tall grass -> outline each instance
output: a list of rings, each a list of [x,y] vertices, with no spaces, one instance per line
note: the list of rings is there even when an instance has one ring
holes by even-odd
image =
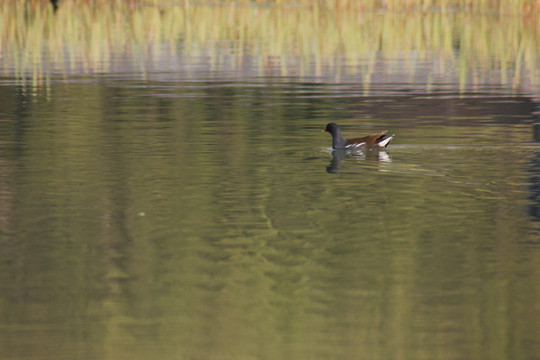
[[[409,11],[462,11],[478,13],[493,12],[498,12],[502,14],[517,13],[525,13],[532,16],[536,11],[540,10],[540,0],[220,0],[214,1],[206,0],[178,0],[173,2],[161,0],[94,0],[90,3],[102,5],[111,4],[133,6],[156,6],[172,4],[185,5],[220,5],[224,6],[233,5],[267,7],[282,7],[289,8],[293,7],[364,11],[374,10]],[[33,6],[40,6],[49,0],[27,0]],[[89,3],[87,0],[59,0],[62,5],[67,2],[74,2],[82,4]]]
[[[31,77],[35,83],[41,81],[53,72],[65,74],[108,71],[112,57],[128,53],[143,65],[146,56],[151,56],[156,45],[170,43],[173,50],[181,41],[188,54],[197,51],[201,44],[217,42],[237,42],[235,56],[259,56],[264,64],[266,57],[274,57],[283,63],[295,61],[302,70],[309,67],[338,66],[336,55],[365,64],[367,75],[373,70],[375,54],[403,54],[405,61],[426,61],[435,55],[443,60],[438,64],[440,72],[455,72],[465,81],[491,71],[499,72],[501,81],[518,86],[524,77],[534,80],[538,77],[540,38],[537,16],[522,9],[537,9],[540,0],[489,0],[477,1],[451,0],[395,0],[379,1],[325,0],[223,1],[213,5],[187,0],[172,3],[152,0],[128,1],[62,1],[56,14],[47,1],[30,1],[17,0],[0,3],[0,73],[13,73],[21,78]],[[220,48],[214,48],[210,54],[213,62],[218,61]]]

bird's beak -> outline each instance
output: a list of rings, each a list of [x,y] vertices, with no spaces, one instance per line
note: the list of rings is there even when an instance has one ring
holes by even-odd
[[[323,132],[327,132],[326,128],[321,131]]]

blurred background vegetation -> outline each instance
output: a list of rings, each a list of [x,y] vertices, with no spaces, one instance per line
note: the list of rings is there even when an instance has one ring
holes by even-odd
[[[62,76],[92,72],[108,72],[112,57],[128,54],[143,74],[148,59],[160,59],[160,48],[169,44],[170,49],[184,48],[187,56],[201,50],[199,45],[218,42],[222,46],[211,46],[207,54],[212,65],[219,61],[220,53],[233,51],[238,61],[231,66],[240,66],[244,55],[259,57],[264,72],[264,62],[279,61],[282,65],[282,75],[287,75],[288,65],[318,73],[323,66],[338,68],[343,57],[347,63],[362,62],[362,70],[368,82],[379,54],[398,54],[402,61],[430,61],[437,57],[439,72],[457,74],[461,82],[480,81],[482,77],[497,78],[505,85],[535,87],[538,78],[539,30],[537,19],[540,0],[480,0],[363,0],[229,1],[211,2],[142,0],[138,1],[90,1],[59,0],[56,12],[48,0],[17,0],[0,3],[0,74],[18,76],[23,82],[31,78],[35,85],[54,74]],[[227,47],[226,41],[244,44],[238,47]]]
[[[443,11],[452,11],[457,9],[462,10],[480,12],[490,11],[513,12],[523,12],[527,13],[538,10],[539,0],[480,0],[476,1],[470,0],[359,0],[247,0],[222,0],[213,2],[208,1],[207,4],[218,5],[240,5],[244,6],[248,5],[272,7],[305,7],[358,10],[362,11],[375,9],[380,10],[407,11],[428,11],[433,9]],[[104,4],[129,4],[134,6],[147,5],[158,5],[167,4],[162,0],[96,0],[91,3]],[[54,4],[70,2],[83,3],[88,3],[88,0],[49,0]],[[188,5],[205,3],[202,1],[179,0],[174,3]],[[30,0],[26,1],[34,6],[41,3],[45,0]]]

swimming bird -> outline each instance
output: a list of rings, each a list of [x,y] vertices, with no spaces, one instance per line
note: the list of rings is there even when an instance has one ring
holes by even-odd
[[[323,131],[332,134],[332,148],[335,149],[374,149],[385,149],[386,147],[395,135],[387,137],[385,135],[388,131],[384,131],[363,137],[357,138],[346,139],[342,136],[340,127],[334,123],[328,123]]]

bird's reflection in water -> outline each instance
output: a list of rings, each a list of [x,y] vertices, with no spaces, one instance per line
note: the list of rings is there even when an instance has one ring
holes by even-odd
[[[342,167],[342,161],[347,158],[349,159],[362,160],[366,160],[386,162],[391,162],[392,160],[389,154],[384,150],[332,150],[332,159],[330,163],[327,167],[327,173],[337,173]]]

